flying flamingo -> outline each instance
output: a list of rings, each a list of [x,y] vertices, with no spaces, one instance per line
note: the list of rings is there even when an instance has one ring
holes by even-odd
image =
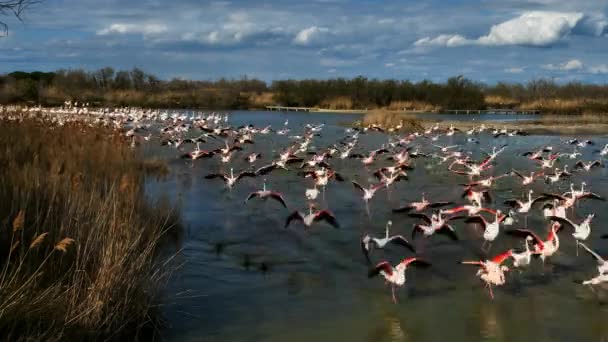
[[[309,214],[304,214],[299,211],[296,211],[289,215],[287,219],[285,225],[286,229],[290,224],[294,220],[302,222],[305,228],[311,228],[312,224],[316,222],[325,221],[331,225],[335,228],[339,228],[339,225],[335,217],[329,210],[313,211],[315,205],[311,204],[309,206]]]
[[[402,260],[400,263],[393,267],[387,260],[379,263],[368,272],[368,277],[373,277],[379,274],[385,278],[386,282],[391,283],[392,298],[395,305],[397,302],[395,294],[395,286],[403,286],[406,280],[405,273],[409,265],[420,267],[426,267],[430,266],[430,263],[416,257],[410,257]]]
[[[254,198],[259,198],[265,200],[269,199],[273,199],[277,201],[282,204],[286,209],[287,207],[282,195],[278,192],[272,191],[266,189],[266,181],[264,180],[263,186],[262,190],[256,191],[249,194],[245,201],[245,203]]]
[[[392,210],[396,213],[407,212],[413,210],[417,212],[421,212],[428,208],[437,208],[448,205],[452,204],[452,202],[443,201],[437,202],[431,202],[426,199],[424,194],[422,194],[422,199],[418,202],[412,202],[406,205]]]
[[[460,217],[443,218],[441,212],[437,212],[432,214],[430,218],[426,215],[421,213],[414,213],[408,214],[408,216],[421,219],[426,223],[424,224],[415,224],[412,233],[412,238],[415,239],[417,233],[422,233],[425,237],[429,237],[435,233],[445,234],[453,240],[458,240],[458,237],[455,232],[454,228],[447,223],[448,221],[453,220]]]
[[[533,238],[533,255],[539,255],[542,261],[545,262],[546,258],[551,257],[558,250],[560,245],[559,241],[558,232],[560,227],[559,223],[555,222],[551,226],[550,230],[547,236],[546,240],[543,241],[538,235],[530,230],[526,229],[517,229],[505,231],[506,234],[528,238],[529,236]]]
[[[591,232],[590,224],[593,219],[595,215],[590,213],[581,223],[577,224],[565,217],[552,216],[546,217],[549,219],[558,222],[564,226],[568,226],[574,230],[574,232],[572,235],[575,239],[575,240],[579,242],[584,241],[588,238]],[[578,243],[576,252],[578,256],[578,254]]]
[[[205,179],[207,179],[222,178],[225,182],[229,189],[230,189],[241,179],[245,177],[255,177],[256,175],[257,174],[252,171],[244,171],[235,176],[233,172],[233,168],[230,168],[230,175],[222,174],[223,173],[211,174],[205,176]]]
[[[533,253],[529,247],[529,243],[533,240],[532,236],[527,236],[524,241],[524,248],[525,248],[523,252],[518,252],[512,251],[511,256],[513,260],[513,266],[517,268],[527,267],[531,262],[531,257]]]
[[[587,162],[579,161],[575,164],[574,169],[576,171],[581,171],[583,170],[589,172],[592,168],[596,167],[600,167],[604,165],[602,163],[600,160],[598,160]]]
[[[503,214],[500,210],[494,211],[495,220],[491,222],[487,221],[483,216],[479,215],[470,217],[465,220],[466,223],[476,223],[480,225],[483,229],[484,247],[486,243],[490,244],[495,240],[499,233],[500,224],[504,221],[507,216]]]
[[[479,267],[477,274],[485,283],[490,295],[491,299],[494,299],[492,285],[496,286],[500,286],[504,285],[506,281],[505,274],[510,269],[506,266],[502,265],[502,263],[512,256],[512,250],[509,250],[501,254],[500,254],[489,260],[481,261],[461,261],[460,264],[471,265],[475,265]]]
[[[385,235],[383,238],[379,238],[373,237],[367,234],[361,239],[361,247],[364,254],[368,262],[371,262],[370,255],[374,247],[375,248],[382,249],[386,247],[388,243],[399,245],[408,248],[411,252],[415,253],[415,250],[411,243],[401,235],[396,235],[390,236],[390,229],[392,226],[392,221],[388,220],[385,230]]]

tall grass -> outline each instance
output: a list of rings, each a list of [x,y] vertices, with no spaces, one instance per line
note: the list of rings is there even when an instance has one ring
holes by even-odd
[[[361,126],[368,127],[373,125],[388,128],[395,127],[401,124],[402,130],[409,131],[418,131],[423,129],[424,127],[419,119],[407,115],[407,114],[380,109],[376,109],[366,113],[360,123]]]
[[[159,318],[154,306],[169,269],[160,256],[167,235],[178,228],[177,220],[167,205],[150,204],[142,192],[147,170],[160,168],[148,168],[117,132],[77,122],[59,126],[43,120],[31,119],[10,122],[4,115],[0,119],[0,335],[5,340],[118,339],[132,339],[149,330],[143,328],[158,326]]]

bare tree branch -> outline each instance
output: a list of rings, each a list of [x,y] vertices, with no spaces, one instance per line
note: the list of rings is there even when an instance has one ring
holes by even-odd
[[[0,16],[4,16],[11,15],[15,16],[19,21],[22,21],[22,15],[25,10],[32,5],[37,4],[43,0],[0,0]],[[0,20],[0,37],[8,35],[8,25],[4,22]]]

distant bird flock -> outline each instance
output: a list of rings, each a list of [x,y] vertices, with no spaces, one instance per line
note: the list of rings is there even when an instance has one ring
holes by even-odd
[[[460,244],[462,227],[466,225],[477,227],[480,240],[477,260],[460,260],[459,264],[474,266],[477,276],[488,291],[490,298],[494,298],[493,288],[506,284],[508,274],[513,268],[523,270],[534,262],[547,263],[560,249],[560,240],[571,239],[576,243],[576,255],[581,251],[597,261],[597,274],[581,284],[593,286],[608,281],[608,262],[586,245],[594,225],[594,213],[578,220],[575,212],[588,201],[604,201],[604,196],[591,191],[591,186],[577,179],[580,174],[595,172],[604,167],[604,158],[608,153],[608,144],[598,147],[593,140],[563,139],[560,145],[533,147],[526,153],[515,155],[510,151],[509,141],[527,133],[518,130],[492,129],[482,124],[465,132],[453,127],[442,127],[438,124],[423,131],[403,133],[400,126],[347,128],[328,147],[315,147],[315,138],[323,134],[324,124],[309,124],[295,128],[287,121],[280,127],[231,126],[229,113],[190,114],[156,110],[116,109],[91,109],[71,104],[59,109],[32,108],[8,115],[8,119],[19,120],[25,115],[42,116],[60,126],[74,120],[85,120],[92,125],[105,125],[121,131],[133,146],[153,139],[176,151],[176,156],[199,164],[215,157],[224,167],[223,172],[210,170],[205,177],[209,182],[222,181],[228,189],[236,188],[244,178],[259,179],[260,187],[241,200],[247,205],[252,201],[272,201],[284,209],[291,209],[285,215],[284,229],[318,229],[326,226],[345,230],[332,209],[319,207],[318,196],[324,196],[328,184],[338,182],[337,186],[352,187],[352,196],[359,197],[370,216],[370,204],[381,191],[389,193],[396,182],[417,182],[407,173],[415,168],[429,167],[442,168],[459,181],[463,196],[457,202],[420,193],[419,200],[393,208],[393,215],[408,215],[412,225],[396,227],[388,217],[383,235],[364,234],[356,243],[361,245],[362,259],[368,266],[368,277],[381,276],[391,286],[393,302],[397,302],[395,288],[405,284],[407,269],[433,267],[431,259],[416,251],[414,240],[445,238]],[[300,198],[287,198],[282,194],[267,187],[267,178],[280,177],[281,173],[295,173],[307,186]],[[257,143],[258,136],[276,135],[289,137],[289,144],[273,148],[278,152],[256,153],[248,148]],[[517,182],[524,194],[496,204],[495,185],[507,179]],[[526,170],[512,170],[498,174],[493,170],[505,155],[519,159],[531,167]],[[334,160],[354,160],[360,174],[369,175],[358,179],[349,179],[332,165]],[[489,148],[480,159],[473,158],[472,148],[477,146],[481,135],[493,136],[498,144]],[[369,151],[361,147],[358,140],[365,134],[385,135],[385,142]],[[404,256],[396,263],[385,260],[374,260],[374,249],[396,249]],[[511,236],[511,249],[494,251],[492,242],[502,234]],[[462,145],[442,145],[444,137],[467,136]],[[546,226],[528,226],[528,216],[542,217]],[[535,194],[531,187],[543,183],[544,191]],[[569,188],[565,193],[554,191],[559,183]],[[584,155],[596,155],[593,160],[578,159]],[[234,168],[244,163],[249,167],[238,170]],[[10,108],[0,108],[0,112],[11,113]],[[301,202],[295,208],[288,204]],[[362,180],[376,179],[370,183]],[[331,202],[332,207],[341,203]]]

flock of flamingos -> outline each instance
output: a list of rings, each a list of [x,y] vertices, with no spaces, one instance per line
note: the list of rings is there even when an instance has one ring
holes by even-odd
[[[292,128],[287,121],[280,127],[230,126],[228,114],[202,114],[192,115],[137,111],[104,111],[85,114],[96,122],[116,127],[135,145],[154,137],[169,148],[176,148],[182,158],[204,163],[203,159],[216,158],[226,172],[210,172],[205,176],[210,182],[222,181],[229,190],[238,186],[240,181],[247,177],[264,179],[261,188],[244,198],[245,202],[270,200],[287,209],[283,194],[266,187],[266,178],[286,172],[297,173],[308,186],[302,197],[308,201],[308,211],[293,211],[285,220],[285,228],[316,229],[323,226],[341,227],[339,221],[330,209],[319,209],[316,200],[331,182],[352,183],[353,194],[359,195],[369,213],[368,205],[380,191],[389,189],[397,182],[408,181],[408,171],[421,166],[428,160],[434,160],[460,180],[463,195],[460,203],[428,198],[423,194],[420,199],[393,209],[394,215],[406,215],[415,220],[410,236],[391,235],[392,222],[388,220],[384,233],[379,235],[364,234],[360,239],[362,255],[369,265],[369,277],[381,276],[392,288],[392,299],[396,303],[395,288],[405,285],[407,271],[413,267],[432,267],[429,260],[416,254],[413,239],[443,239],[459,240],[459,230],[453,226],[458,220],[478,228],[482,254],[479,260],[461,260],[460,264],[472,266],[493,299],[493,287],[505,285],[506,275],[513,268],[523,270],[534,262],[547,263],[560,248],[560,239],[574,239],[577,253],[581,250],[595,259],[598,273],[581,284],[594,286],[608,281],[608,262],[584,243],[591,236],[594,214],[587,215],[583,220],[576,219],[575,212],[588,201],[606,201],[603,197],[589,190],[589,185],[576,179],[583,173],[602,172],[604,158],[608,153],[608,144],[599,147],[593,140],[563,139],[559,145],[537,147],[515,158],[527,159],[530,169],[527,173],[515,170],[500,174],[494,172],[495,166],[503,154],[509,154],[509,139],[525,132],[488,128],[483,125],[464,131],[451,127],[433,126],[422,132],[403,133],[401,124],[394,127],[373,126],[347,129],[334,143],[323,148],[314,146],[315,138],[323,133],[324,124]],[[345,177],[331,165],[335,159],[355,159],[363,172],[377,181],[366,186]],[[256,143],[256,138],[265,135],[282,135],[291,142],[277,151],[277,155],[262,155],[247,150]],[[493,191],[496,184],[507,178],[517,179],[525,196],[495,203]],[[473,158],[472,146],[477,146],[481,135],[493,135],[500,144],[483,153],[482,157]],[[364,149],[358,144],[360,137],[367,134],[385,134],[385,143],[370,151]],[[397,263],[372,258],[374,249],[394,249],[402,251],[404,257]],[[513,236],[514,249],[492,251],[492,242],[501,234]],[[441,145],[442,138],[463,135],[467,143],[449,146]],[[527,227],[528,215],[543,216],[547,227]],[[534,196],[532,184],[543,184],[544,192]],[[562,193],[551,191],[561,183],[570,190]],[[233,169],[236,161],[249,166],[237,172]],[[592,155],[594,160],[581,160],[582,155]],[[567,162],[574,166],[568,170]]]

